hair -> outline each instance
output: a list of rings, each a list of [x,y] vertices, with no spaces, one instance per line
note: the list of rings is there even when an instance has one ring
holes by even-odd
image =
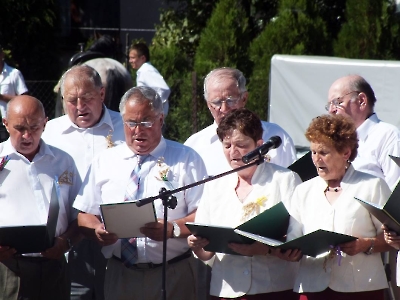
[[[217,134],[221,142],[226,136],[230,135],[233,130],[237,130],[241,133],[251,138],[256,142],[262,138],[263,130],[260,118],[253,112],[245,108],[239,108],[231,111],[222,118],[217,129]]]
[[[333,115],[328,115],[324,115],[314,118],[307,129],[305,135],[308,141],[316,143],[324,143],[334,147],[338,153],[343,153],[348,146],[351,150],[351,154],[348,161],[353,161],[357,155],[358,139],[355,125],[349,117],[335,114]]]
[[[146,62],[149,61],[150,61],[150,54],[149,49],[145,43],[139,43],[131,45],[129,51],[134,50],[136,50],[137,54],[140,56],[144,55],[146,58]]]
[[[134,87],[128,90],[122,97],[119,107],[120,112],[121,116],[124,116],[126,108],[127,101],[132,101],[137,103],[141,103],[148,102],[152,108],[151,110],[158,114],[163,113],[163,104],[161,99],[157,92],[153,89],[149,87],[143,86],[137,86],[139,87]]]
[[[358,91],[359,92],[363,92],[367,97],[368,101],[368,105],[369,105],[371,109],[373,109],[376,102],[376,98],[373,90],[370,84],[362,77],[357,75],[354,79],[350,80],[349,85],[350,90]]]
[[[104,35],[100,37],[89,47],[88,51],[98,52],[103,53],[106,57],[110,57],[115,58],[118,51],[116,43],[113,38],[109,35]]]
[[[92,82],[93,84],[96,88],[100,88],[102,87],[102,83],[101,78],[97,71],[93,68],[87,65],[76,65],[67,70],[63,75],[60,82],[61,96],[64,97],[64,87],[65,81],[68,76],[73,76],[79,80],[79,81],[83,81],[86,80]]]
[[[242,72],[237,69],[226,67],[221,67],[223,68],[218,68],[213,70],[205,77],[204,84],[204,97],[207,102],[207,96],[208,92],[207,87],[210,81],[212,82],[219,81],[222,79],[226,79],[226,78],[235,80],[237,82],[237,86],[241,94],[247,91],[246,86],[246,79],[243,74]]]

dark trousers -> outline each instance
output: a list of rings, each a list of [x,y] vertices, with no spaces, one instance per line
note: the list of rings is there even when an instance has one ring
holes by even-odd
[[[101,246],[95,242],[87,239],[84,239],[70,251],[68,258],[68,263],[71,281],[71,300],[104,300],[104,280],[107,261],[101,252]]]
[[[38,257],[22,257],[5,260],[0,264],[0,300],[70,300],[70,289],[67,266],[65,258],[58,260],[54,260]]]

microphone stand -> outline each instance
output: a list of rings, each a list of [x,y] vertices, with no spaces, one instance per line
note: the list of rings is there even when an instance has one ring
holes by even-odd
[[[163,203],[164,211],[163,238],[162,275],[162,299],[166,300],[166,263],[167,241],[167,224],[168,208],[174,209],[177,204],[177,199],[173,194],[205,183],[245,169],[255,165],[258,165],[264,162],[264,158],[265,152],[263,155],[260,150],[258,158],[247,164],[242,166],[220,174],[219,175],[211,176],[207,178],[185,186],[175,189],[171,190],[167,190],[164,188],[160,188],[159,195],[146,198],[137,201],[136,204],[139,207],[145,205],[154,201],[157,199],[161,199]]]

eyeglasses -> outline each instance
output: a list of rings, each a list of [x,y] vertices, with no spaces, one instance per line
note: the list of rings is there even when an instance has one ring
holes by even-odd
[[[146,128],[151,128],[154,124],[157,121],[155,120],[153,121],[144,121],[140,122],[130,121],[126,121],[123,123],[131,129],[135,129],[133,128],[140,126]]]
[[[207,101],[215,108],[221,108],[223,102],[224,103],[229,107],[233,107],[236,106],[238,102],[241,98],[241,96],[237,97],[239,98],[235,98],[228,96],[225,100],[217,99],[211,101]]]
[[[358,91],[352,91],[339,97],[333,100],[328,102],[325,106],[325,108],[328,112],[330,110],[331,106],[335,106],[335,108],[344,109],[344,106],[341,104],[343,103],[342,99],[346,96],[352,93],[362,93]]]

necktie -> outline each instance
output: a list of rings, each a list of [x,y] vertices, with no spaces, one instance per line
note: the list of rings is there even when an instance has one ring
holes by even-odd
[[[124,201],[131,201],[136,200],[137,192],[139,188],[140,182],[140,175],[141,165],[148,156],[143,156],[137,155],[137,162],[136,166],[131,175],[131,177],[126,189],[125,197]],[[136,237],[128,239],[128,238],[121,239],[121,259],[123,263],[126,267],[130,267],[135,264],[138,258]]]

